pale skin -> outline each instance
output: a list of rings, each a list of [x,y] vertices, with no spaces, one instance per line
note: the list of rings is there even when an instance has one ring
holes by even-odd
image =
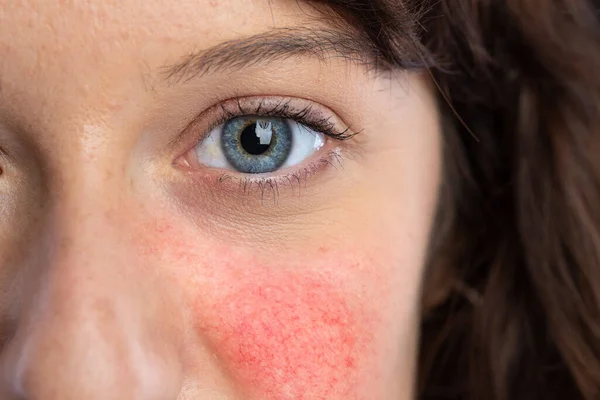
[[[419,298],[425,258],[436,207],[441,165],[441,139],[434,91],[425,74],[414,72],[376,73],[345,58],[299,54],[235,68],[218,68],[181,81],[165,80],[164,67],[223,43],[282,28],[329,29],[320,13],[294,0],[96,1],[55,2],[1,0],[0,5],[0,323],[0,399],[74,400],[79,399],[202,399],[221,400],[312,399],[401,400],[414,398],[415,359],[418,340]],[[339,125],[360,133],[347,141],[328,137],[324,146],[297,164],[258,176],[202,165],[191,151],[211,128],[219,110],[238,107],[239,102],[281,101],[310,106]]]

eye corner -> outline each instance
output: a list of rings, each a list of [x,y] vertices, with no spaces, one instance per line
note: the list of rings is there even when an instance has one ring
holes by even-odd
[[[201,167],[200,163],[197,161],[197,157],[195,156],[196,150],[195,146],[184,153],[175,158],[173,162],[173,166],[179,169],[186,171],[192,171],[196,168]]]

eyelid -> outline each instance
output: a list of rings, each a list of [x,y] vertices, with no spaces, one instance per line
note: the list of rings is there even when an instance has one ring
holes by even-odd
[[[300,122],[313,129],[317,130],[330,137],[342,140],[348,139],[355,134],[337,118],[333,112],[325,107],[304,99],[284,98],[265,97],[261,98],[244,98],[236,99],[235,109],[227,108],[228,103],[222,103],[221,107],[227,119],[245,115],[270,116],[284,118],[288,118]]]
[[[206,138],[212,130],[230,119],[241,116],[253,115],[260,116],[269,116],[293,119],[333,139],[343,141],[350,139],[361,132],[353,130],[346,124],[332,111],[324,106],[307,99],[282,96],[252,96],[235,98],[224,101],[198,114],[179,134],[172,144],[180,148],[182,141],[186,151],[179,153],[177,160]]]
[[[341,174],[344,169],[344,160],[359,155],[362,151],[362,141],[348,140],[361,132],[350,129],[337,114],[325,106],[306,99],[281,96],[249,96],[227,100],[213,106],[199,114],[183,129],[176,141],[179,155],[172,165],[177,169],[183,171],[182,184],[193,190],[197,187],[216,196],[223,196],[231,202],[240,196],[258,201],[263,205],[271,202],[277,206],[280,197],[291,195],[300,196],[310,192],[310,188],[314,185],[324,184],[327,180],[340,178],[335,171]],[[196,147],[211,134],[213,130],[225,122],[238,116],[273,117],[293,119],[314,130],[321,132],[326,138],[321,148],[298,164],[283,167],[274,171],[254,174],[234,171],[202,164],[195,153]]]

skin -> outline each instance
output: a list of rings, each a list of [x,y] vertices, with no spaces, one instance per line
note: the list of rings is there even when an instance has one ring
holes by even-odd
[[[421,275],[437,199],[440,171],[440,137],[434,91],[423,73],[375,73],[342,58],[293,57],[233,70],[216,71],[182,83],[168,84],[160,76],[161,68],[194,51],[277,27],[326,27],[328,22],[317,11],[295,1],[99,1],[61,2],[0,0],[0,149],[0,301],[0,399],[331,399],[413,399]],[[264,187],[231,171],[218,171],[187,162],[185,157],[211,125],[211,112],[190,125],[196,115],[231,98],[275,96],[307,100],[335,115],[335,121],[362,132],[348,141],[329,139],[324,153],[337,155],[305,175]]]

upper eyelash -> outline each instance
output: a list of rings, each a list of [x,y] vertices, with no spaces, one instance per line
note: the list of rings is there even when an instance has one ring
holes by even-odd
[[[290,119],[324,135],[333,139],[344,141],[350,139],[363,131],[354,131],[349,127],[340,131],[333,112],[322,110],[317,106],[307,105],[298,106],[294,104],[297,100],[304,104],[307,100],[285,98],[280,99],[269,96],[262,98],[254,97],[241,97],[221,102],[210,111],[212,121],[202,129],[204,133],[199,136],[194,134],[196,143],[203,142],[214,129],[233,118],[248,116],[269,116]],[[286,173],[282,175],[275,174],[267,176],[260,174],[253,176],[231,172],[225,172],[219,175],[215,183],[229,188],[236,187],[245,194],[250,194],[251,189],[259,189],[262,204],[268,188],[273,188],[273,199],[276,204],[279,197],[279,188],[286,186],[293,188],[297,186],[299,195],[303,182],[307,181],[321,166],[330,165],[336,169],[343,168],[343,156],[339,153],[340,149],[336,148],[325,155],[307,165],[298,167],[295,171]],[[203,112],[194,118],[181,132],[175,143],[197,124],[210,112]]]
[[[221,103],[221,107],[224,117],[217,125],[224,122],[229,119],[241,116],[247,115],[270,116],[282,118],[288,118],[293,120],[334,139],[341,140],[349,140],[361,131],[353,131],[348,127],[341,131],[336,130],[336,124],[331,120],[333,116],[317,118],[312,105],[307,105],[301,109],[296,110],[289,104],[293,102],[291,99],[279,101],[275,105],[268,108],[264,107],[264,99],[260,100],[257,106],[245,109],[239,98],[237,101],[237,112],[232,112],[226,109],[225,105]]]

